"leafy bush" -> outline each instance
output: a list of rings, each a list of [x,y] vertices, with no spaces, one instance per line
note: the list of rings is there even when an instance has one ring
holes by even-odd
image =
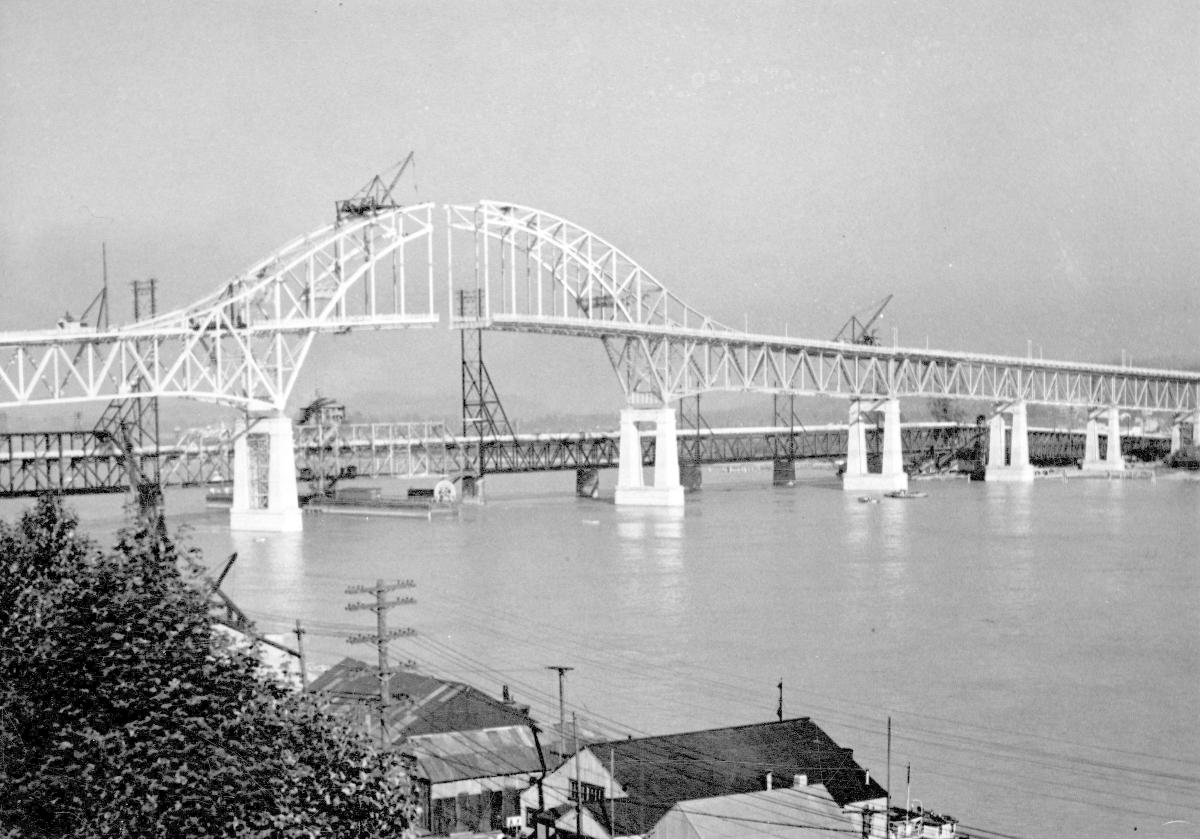
[[[196,566],[172,544],[141,532],[125,532],[113,550],[104,552],[76,532],[77,520],[57,499],[44,498],[14,525],[0,523],[0,836],[230,836],[245,837],[396,836],[408,831],[415,799],[400,755],[378,751],[364,733],[324,713],[310,695],[298,694],[263,673],[253,651],[235,647],[213,631],[205,593],[198,584]]]
[[[1186,469],[1200,469],[1200,447],[1196,446],[1191,446],[1183,448],[1179,451],[1169,455],[1164,462],[1168,467]]]

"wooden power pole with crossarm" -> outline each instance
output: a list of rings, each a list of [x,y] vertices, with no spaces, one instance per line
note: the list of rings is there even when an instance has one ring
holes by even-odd
[[[380,744],[384,748],[388,745],[387,724],[387,712],[391,702],[389,682],[393,672],[390,667],[388,645],[391,640],[414,635],[416,631],[408,627],[387,629],[387,611],[396,606],[413,604],[417,601],[411,597],[401,597],[389,600],[386,596],[393,591],[415,587],[415,583],[410,579],[387,584],[380,578],[374,586],[352,586],[346,589],[346,594],[375,594],[374,602],[351,603],[346,606],[348,611],[371,610],[376,613],[376,632],[354,635],[347,640],[351,643],[374,643],[378,653]]]

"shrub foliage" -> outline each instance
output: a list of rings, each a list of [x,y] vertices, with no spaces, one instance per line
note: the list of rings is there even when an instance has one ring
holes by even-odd
[[[113,550],[102,550],[76,532],[77,520],[57,499],[43,498],[13,526],[0,521],[0,836],[230,836],[245,837],[396,836],[408,831],[414,799],[400,756],[377,750],[366,734],[324,713],[311,696],[296,693],[263,672],[254,653],[214,634],[206,594],[186,553],[143,531],[124,531]]]

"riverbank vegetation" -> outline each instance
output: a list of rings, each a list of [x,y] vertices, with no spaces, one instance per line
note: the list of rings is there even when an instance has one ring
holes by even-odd
[[[413,817],[414,798],[401,756],[377,750],[365,733],[325,714],[312,696],[297,693],[264,671],[254,651],[212,631],[207,585],[188,553],[142,529],[125,531],[113,549],[105,551],[77,532],[77,518],[56,499],[43,498],[14,524],[0,523],[0,837],[142,836],[281,837],[404,835]]]
[[[1170,455],[1165,459],[1164,464],[1169,467],[1180,469],[1190,469],[1195,470],[1200,469],[1200,446],[1193,445],[1184,447],[1181,450]]]

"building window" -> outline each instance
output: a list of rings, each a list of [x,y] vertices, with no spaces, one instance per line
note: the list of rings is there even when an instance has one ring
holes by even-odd
[[[577,801],[584,803],[600,801],[604,801],[606,798],[605,788],[597,785],[586,783],[580,783],[573,779],[569,780],[569,796],[570,800]]]
[[[505,808],[505,795],[503,790],[491,790],[489,794],[489,820],[490,828],[495,830],[504,828],[504,817],[509,814],[504,812]]]

